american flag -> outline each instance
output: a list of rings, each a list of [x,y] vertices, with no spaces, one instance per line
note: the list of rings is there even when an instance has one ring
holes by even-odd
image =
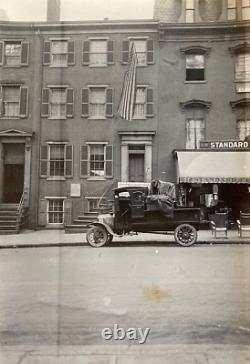
[[[138,62],[136,51],[135,47],[134,42],[130,42],[129,51],[129,57],[127,70],[125,74],[124,79],[122,93],[120,102],[118,110],[118,115],[122,118],[131,121],[133,117],[136,93],[136,70]]]

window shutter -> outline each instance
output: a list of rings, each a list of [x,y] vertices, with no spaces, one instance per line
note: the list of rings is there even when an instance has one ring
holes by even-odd
[[[0,42],[0,65],[3,65],[4,51],[4,42]]]
[[[49,115],[49,105],[50,93],[50,89],[48,88],[43,88],[42,91],[42,98],[41,115],[43,117],[48,117]]]
[[[83,56],[82,61],[83,65],[89,65],[89,59],[90,45],[90,41],[83,41]]]
[[[66,91],[66,116],[69,117],[73,117],[74,111],[74,89],[72,88],[67,88]]]
[[[81,92],[82,94],[82,117],[88,117],[89,115],[89,89],[87,88],[82,88]]]
[[[51,61],[51,43],[49,41],[45,41],[44,43],[43,60],[43,64],[46,65],[50,65]]]
[[[48,177],[48,145],[41,145],[40,152],[40,177]]]
[[[146,91],[146,116],[148,117],[152,117],[154,116],[153,105],[153,89],[152,87],[148,87]]]
[[[153,64],[154,62],[154,58],[153,45],[153,41],[154,40],[150,39],[148,40],[147,41],[147,64]]]
[[[82,147],[81,145],[80,166],[80,177],[88,177],[89,173],[89,149],[87,145],[83,145]]]
[[[73,177],[73,145],[66,145],[65,148],[65,177]]]
[[[45,199],[40,199],[39,202],[39,208],[38,221],[38,225],[41,226],[46,226],[47,222],[47,205],[48,201]]]
[[[73,41],[68,41],[68,65],[75,65],[75,42]]]
[[[108,49],[107,58],[107,62],[110,66],[110,64],[114,64],[114,42],[111,40],[110,39],[107,43],[107,51]]]
[[[27,117],[28,107],[28,88],[26,87],[20,87],[20,96],[19,113],[20,117],[23,118]]]
[[[106,91],[106,117],[113,117],[113,96],[114,92],[113,88],[107,88]]]
[[[22,42],[21,55],[21,65],[24,66],[28,65],[29,51],[29,43],[27,42]]]
[[[3,105],[2,92],[2,88],[0,85],[0,118],[3,114]]]
[[[127,40],[123,40],[122,45],[122,64],[127,64],[129,59],[129,41]]]
[[[112,178],[113,176],[113,146],[111,145],[107,145],[105,149],[105,177],[108,178]]]

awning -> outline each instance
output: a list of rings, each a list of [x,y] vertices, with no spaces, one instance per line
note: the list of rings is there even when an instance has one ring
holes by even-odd
[[[250,183],[250,151],[177,151],[177,179],[178,183]]]

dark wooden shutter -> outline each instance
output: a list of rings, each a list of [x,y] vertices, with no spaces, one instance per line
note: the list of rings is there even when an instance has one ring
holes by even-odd
[[[2,91],[2,86],[0,86],[0,118],[3,114],[3,106]]]
[[[113,88],[107,88],[106,91],[106,117],[113,117],[113,98],[114,92]]]
[[[65,148],[65,177],[73,177],[73,145],[66,145]]]
[[[83,41],[83,50],[82,61],[83,65],[89,65],[89,59],[90,45],[90,41]]]
[[[3,65],[4,53],[4,42],[0,42],[0,65]]]
[[[48,117],[49,115],[49,105],[50,93],[50,89],[48,88],[43,88],[42,91],[42,99],[41,112],[41,116],[44,117]]]
[[[127,40],[123,40],[122,45],[122,64],[127,64],[129,59],[129,41]]]
[[[153,41],[152,39],[148,39],[147,42],[147,64],[153,64],[154,62],[154,56],[153,45],[154,47]]]
[[[20,87],[20,103],[19,114],[21,118],[23,118],[27,117],[28,109],[28,87]]]
[[[75,65],[75,42],[73,41],[68,41],[68,65]]]
[[[111,145],[107,145],[105,148],[105,177],[108,178],[112,178],[113,176],[113,146]]]
[[[89,115],[89,89],[87,88],[82,88],[81,92],[82,106],[82,117],[88,117]]]
[[[108,65],[114,64],[114,42],[111,40],[110,39],[107,43],[107,52],[108,50],[107,57],[107,61]]]
[[[50,41],[46,41],[44,42],[43,59],[43,64],[46,65],[50,65],[51,61],[51,45]]]
[[[148,87],[146,91],[146,116],[148,117],[152,117],[154,116],[153,103],[153,89],[152,87]]]
[[[80,159],[80,177],[88,177],[89,175],[89,147],[87,145],[83,145],[82,147],[81,145],[81,149],[80,154],[81,152]]]
[[[46,226],[47,222],[47,205],[48,201],[44,198],[39,200],[39,206],[38,221],[38,225],[41,226]]]
[[[27,42],[22,42],[21,55],[21,64],[22,66],[26,66],[28,65],[29,53],[29,43]]]
[[[48,145],[41,145],[40,152],[40,176],[45,178],[48,177]]]
[[[74,111],[74,89],[72,88],[67,88],[66,91],[66,116],[69,117],[73,117]]]

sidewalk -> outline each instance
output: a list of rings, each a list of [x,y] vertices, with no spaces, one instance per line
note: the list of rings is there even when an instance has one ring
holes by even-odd
[[[31,230],[23,230],[20,234],[12,235],[0,235],[0,248],[34,247],[61,246],[71,246],[83,245],[87,246],[85,233],[79,234],[80,233],[72,234],[65,234],[64,230],[51,230],[47,229],[45,230],[39,230],[35,231]],[[150,244],[158,243],[162,244],[167,243],[172,245],[176,245],[173,235],[163,235],[155,234],[141,233],[134,236],[128,236],[120,238],[115,236],[113,242],[111,245],[116,243],[124,245],[128,244],[147,243],[152,243]],[[198,232],[198,243],[213,244],[229,244],[227,243],[236,244],[250,244],[250,238],[239,238],[237,230],[229,231],[228,234],[228,238],[219,238],[215,239],[212,235],[210,230],[202,230]]]

